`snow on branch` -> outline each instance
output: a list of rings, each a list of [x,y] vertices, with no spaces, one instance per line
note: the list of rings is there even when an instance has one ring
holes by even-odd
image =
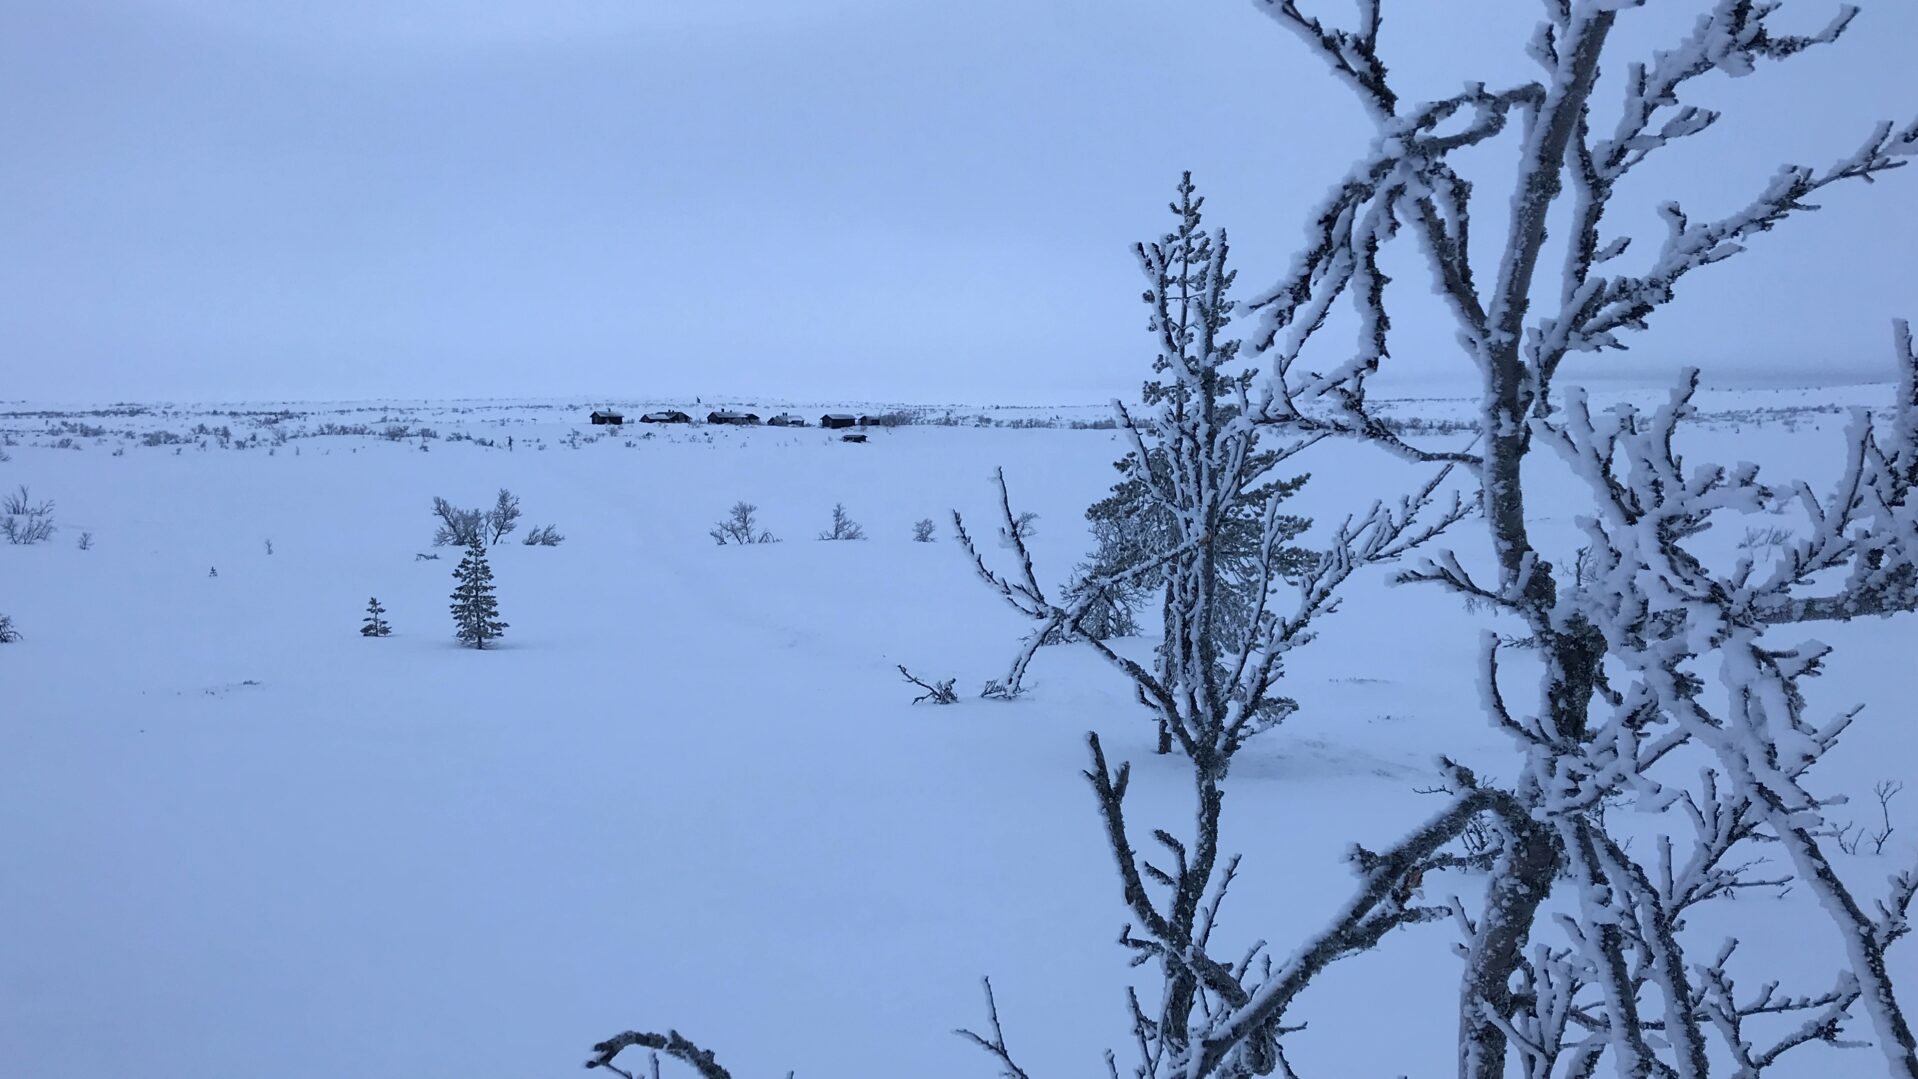
[[[702,1048],[673,1030],[663,1035],[656,1033],[628,1031],[595,1045],[593,1049],[594,1056],[585,1063],[587,1070],[603,1068],[625,1079],[634,1079],[633,1073],[613,1065],[613,1060],[626,1049],[636,1047],[649,1049],[686,1063],[703,1079],[731,1079],[731,1073],[717,1063],[712,1052]],[[657,1075],[656,1061],[653,1074]]]
[[[1396,112],[1397,98],[1388,85],[1386,68],[1377,51],[1383,0],[1358,0],[1360,30],[1350,31],[1327,28],[1319,19],[1305,15],[1294,0],[1258,0],[1259,7],[1318,53],[1339,77],[1348,83],[1370,109],[1379,115],[1388,116]]]
[[[1826,187],[1847,180],[1869,180],[1881,173],[1905,166],[1918,148],[1918,120],[1897,129],[1890,123],[1879,124],[1857,150],[1821,171],[1798,165],[1784,166],[1748,205],[1712,222],[1693,223],[1676,202],[1665,203],[1660,212],[1667,225],[1667,237],[1649,269],[1641,274],[1616,276],[1596,282],[1573,312],[1547,329],[1544,354],[1622,347],[1617,335],[1624,330],[1645,330],[1652,312],[1672,299],[1674,287],[1686,274],[1744,252],[1743,241],[1772,229],[1794,213],[1818,209],[1805,199]]]

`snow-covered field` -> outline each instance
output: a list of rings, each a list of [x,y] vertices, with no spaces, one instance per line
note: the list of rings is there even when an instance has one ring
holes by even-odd
[[[990,530],[993,468],[1003,465],[1019,508],[1036,510],[1042,576],[1058,581],[1086,551],[1083,509],[1107,490],[1123,447],[1095,409],[926,410],[957,422],[878,430],[861,446],[816,429],[590,428],[575,403],[71,407],[0,404],[0,486],[55,500],[59,533],[42,546],[0,546],[0,607],[25,635],[0,653],[0,1077],[552,1076],[576,1071],[593,1042],[622,1030],[676,1028],[715,1050],[736,1076],[986,1076],[993,1064],[949,1031],[983,1019],[978,977],[992,975],[1009,1040],[1033,1076],[1102,1076],[1101,1049],[1125,1049],[1123,908],[1084,779],[1086,730],[1136,766],[1133,820],[1179,822],[1190,815],[1177,763],[1151,756],[1151,728],[1123,681],[1077,645],[1044,650],[1021,701],[914,706],[894,664],[973,687],[1001,674],[1024,625],[974,578],[950,535],[949,508]],[[1384,844],[1429,812],[1435,753],[1509,775],[1512,756],[1477,708],[1475,616],[1435,589],[1389,588],[1374,574],[1291,667],[1298,717],[1245,750],[1231,774],[1228,847],[1247,856],[1220,932],[1278,947],[1323,921],[1345,894],[1348,843]],[[1455,1026],[1450,926],[1399,932],[1380,953],[1335,968],[1294,1011],[1311,1026],[1287,1043],[1293,1066],[1309,1077],[1449,1074]],[[1914,772],[1906,673],[1918,628],[1911,618],[1817,627],[1837,649],[1816,704],[1867,707],[1819,782],[1869,801],[1873,782]],[[1882,401],[1885,387],[1705,392],[1695,451],[1828,479],[1846,417],[1829,404]],[[455,556],[432,548],[431,498],[482,506],[503,486],[522,497],[527,525],[556,523],[564,545],[493,549],[506,640],[486,653],[455,647],[447,607]],[[1747,934],[1747,957],[1822,990],[1834,950],[1804,895],[1749,892],[1691,932]],[[1374,450],[1315,448],[1299,507],[1323,528],[1415,475]],[[1897,830],[1882,855],[1844,856],[1840,869],[1868,896],[1918,851],[1918,792],[1891,803]],[[781,544],[716,547],[706,532],[740,498],[754,503]],[[1882,1058],[1812,1050],[1789,1075],[1874,1074]],[[836,501],[867,529],[863,543],[814,542]],[[1463,400],[1397,401],[1390,416],[1460,420]],[[397,635],[367,640],[356,632],[369,595],[385,604]],[[1574,498],[1535,504],[1542,531],[1569,528]],[[937,517],[938,542],[912,543],[912,522]]]

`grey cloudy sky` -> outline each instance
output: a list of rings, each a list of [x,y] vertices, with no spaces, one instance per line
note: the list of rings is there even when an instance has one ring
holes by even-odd
[[[1181,168],[1196,170],[1213,222],[1232,229],[1245,287],[1270,282],[1300,237],[1305,211],[1365,144],[1349,96],[1246,0],[0,0],[0,398],[70,399],[723,394],[937,401],[1085,401],[1134,392],[1150,353],[1128,243],[1164,227],[1163,204]],[[1688,279],[1680,307],[1634,344],[1628,371],[1694,362],[1754,374],[1865,374],[1888,362],[1889,317],[1918,314],[1918,169],[1831,194],[1823,211],[1760,240],[1761,250]],[[1786,159],[1817,164],[1855,147],[1873,122],[1918,113],[1918,3],[1875,0],[1841,44],[1746,78],[1702,84],[1695,100],[1730,111],[1721,127],[1644,171],[1618,219],[1656,238],[1655,202],[1676,195],[1697,215],[1733,209]],[[1448,95],[1466,80],[1531,77],[1521,45],[1538,8],[1528,0],[1402,0],[1388,6],[1387,46],[1407,97]],[[1397,263],[1397,352],[1420,379],[1460,363],[1419,264]],[[1669,1],[1625,16],[1621,58],[1676,38],[1700,3]],[[1835,4],[1794,0],[1782,17],[1807,30],[1823,24]],[[1341,0],[1318,0],[1329,19],[1348,15]]]

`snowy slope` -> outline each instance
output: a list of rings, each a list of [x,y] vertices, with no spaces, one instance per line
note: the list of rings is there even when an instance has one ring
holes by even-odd
[[[1122,682],[1082,648],[1046,649],[1020,702],[915,707],[893,664],[974,686],[1001,673],[1023,626],[971,577],[944,520],[948,507],[989,523],[992,468],[1004,466],[1019,506],[1038,511],[1041,572],[1056,581],[1084,551],[1083,508],[1108,487],[1121,446],[1112,431],[912,426],[851,446],[820,430],[588,428],[566,403],[389,403],[143,409],[0,408],[0,485],[55,499],[61,531],[47,546],[0,546],[0,604],[27,636],[0,657],[0,1073],[25,1077],[533,1076],[573,1073],[592,1043],[625,1028],[677,1028],[715,1049],[736,1076],[983,1076],[991,1065],[949,1033],[982,1017],[977,977],[992,974],[1009,1038],[1034,1076],[1103,1075],[1100,1049],[1123,1046],[1124,914],[1080,771],[1087,729],[1137,765],[1135,821],[1188,815],[1175,765],[1149,757],[1151,732]],[[1444,750],[1496,776],[1510,756],[1476,709],[1474,618],[1437,591],[1388,588],[1374,577],[1292,667],[1299,717],[1243,753],[1232,777],[1229,845],[1248,857],[1221,932],[1281,948],[1343,898],[1345,846],[1386,842],[1428,812],[1432,755]],[[1287,1046],[1302,1075],[1446,1074],[1454,1026],[1449,926],[1430,926],[1333,972],[1298,1008],[1311,1027]],[[1818,704],[1868,707],[1822,783],[1863,796],[1875,780],[1914,772],[1902,674],[1918,623],[1902,620],[1820,628],[1838,650]],[[446,608],[455,556],[430,559],[431,497],[480,506],[502,485],[522,496],[529,524],[557,523],[563,547],[494,549],[506,639],[496,653],[456,649]],[[1703,394],[1699,452],[1825,478],[1844,418],[1816,391],[1720,391]],[[1752,894],[1699,931],[1745,930],[1750,951],[1822,988],[1824,921],[1797,922],[1805,897]],[[1323,526],[1414,474],[1361,448],[1333,447],[1304,462],[1315,477],[1296,503]],[[782,544],[717,548],[705,532],[738,498],[754,502]],[[1842,867],[1867,894],[1918,849],[1902,827],[1881,857],[1848,857]],[[856,544],[813,541],[841,501],[872,537]],[[434,438],[315,434],[324,423],[433,428]],[[355,632],[368,595],[382,599],[398,635],[369,641]],[[1432,400],[1397,404],[1394,415],[1463,420],[1461,410]],[[1540,531],[1569,533],[1572,506],[1539,505]],[[1794,1075],[1874,1065],[1808,1053]],[[939,543],[911,543],[911,521],[940,518]],[[1098,409],[1053,409],[1062,420],[1098,418]]]

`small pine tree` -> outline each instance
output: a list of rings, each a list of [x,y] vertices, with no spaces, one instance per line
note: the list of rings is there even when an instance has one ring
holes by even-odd
[[[1097,545],[1093,556],[1077,568],[1079,581],[1107,576],[1155,558],[1181,544],[1179,509],[1157,493],[1177,489],[1176,455],[1191,431],[1233,423],[1255,373],[1231,373],[1225,368],[1237,359],[1239,342],[1227,339],[1214,344],[1209,359],[1182,378],[1174,371],[1183,363],[1163,353],[1154,361],[1155,377],[1142,384],[1142,401],[1164,409],[1163,430],[1142,461],[1136,449],[1114,465],[1124,478],[1086,512]],[[1314,566],[1318,554],[1304,547],[1279,546],[1269,566],[1263,549],[1267,508],[1299,491],[1308,477],[1280,478],[1272,475],[1280,460],[1278,453],[1251,446],[1244,470],[1245,488],[1235,494],[1210,543],[1214,568],[1212,629],[1218,648],[1235,651],[1255,628],[1269,576],[1288,580]],[[1189,350],[1203,333],[1219,334],[1237,303],[1225,298],[1237,272],[1225,270],[1223,232],[1216,239],[1202,227],[1201,199],[1188,172],[1178,186],[1179,201],[1169,208],[1180,217],[1179,227],[1153,247],[1165,260],[1147,298],[1162,297],[1189,322],[1166,330]],[[1136,611],[1167,586],[1169,566],[1106,589],[1080,624],[1080,632],[1095,639],[1139,633]],[[1271,523],[1281,543],[1299,537],[1311,526],[1308,518],[1281,514]]]
[[[386,612],[375,596],[369,599],[366,619],[360,631],[364,637],[383,637],[391,634],[390,624],[385,621],[383,616]]]
[[[482,544],[477,542],[471,546],[454,572],[457,583],[451,608],[456,624],[456,639],[475,648],[483,649],[488,641],[501,637],[507,624],[499,620],[491,570]]]

